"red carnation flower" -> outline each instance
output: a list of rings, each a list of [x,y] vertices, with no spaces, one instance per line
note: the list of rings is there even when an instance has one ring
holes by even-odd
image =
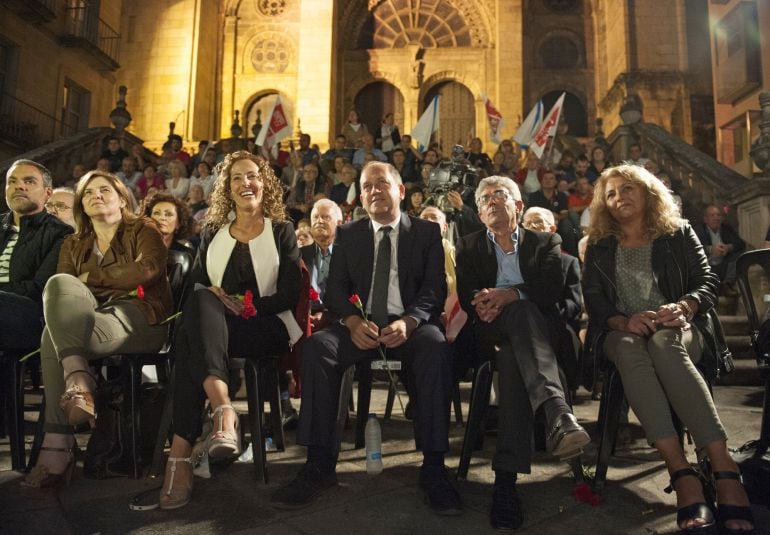
[[[358,307],[362,306],[361,300],[358,294],[353,294],[348,299],[350,303]]]
[[[247,304],[245,304],[241,313],[241,317],[244,319],[247,319],[256,315],[257,312],[255,307],[251,304],[245,305]]]
[[[143,300],[145,297],[145,291],[142,285],[138,285],[136,290],[137,294],[137,297],[141,300]]]
[[[319,300],[320,297],[318,292],[312,287],[310,287],[309,292],[309,298],[311,301],[315,301]]]
[[[243,298],[243,302],[244,306],[253,305],[253,294],[251,290],[246,290]]]

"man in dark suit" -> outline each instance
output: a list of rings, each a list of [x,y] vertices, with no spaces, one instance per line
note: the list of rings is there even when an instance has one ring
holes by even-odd
[[[497,449],[492,466],[496,473],[490,521],[494,528],[513,529],[523,524],[523,517],[515,486],[517,473],[530,473],[531,442],[533,413],[542,407],[546,421],[546,445],[549,452],[563,460],[579,455],[590,438],[574,417],[564,395],[553,348],[547,316],[556,315],[556,303],[562,297],[564,282],[560,257],[561,240],[558,235],[529,231],[518,226],[518,218],[523,206],[518,186],[508,177],[493,176],[482,180],[476,191],[476,202],[486,229],[464,236],[457,245],[457,275],[459,300],[473,323],[477,349],[482,358],[496,358],[499,383],[499,419]],[[502,349],[495,355],[495,346],[510,346]]]
[[[272,504],[280,508],[295,508],[307,505],[320,493],[336,484],[337,447],[335,433],[335,423],[341,379],[345,369],[359,361],[378,358],[377,348],[383,345],[389,357],[405,360],[411,372],[412,398],[416,405],[416,430],[424,455],[419,480],[429,506],[436,513],[448,515],[461,513],[460,497],[447,479],[443,456],[448,449],[449,404],[452,386],[449,350],[439,322],[447,292],[444,270],[444,255],[439,227],[432,222],[413,218],[401,213],[399,205],[405,194],[405,188],[395,168],[384,162],[371,162],[364,166],[360,180],[362,204],[369,217],[338,227],[324,301],[330,312],[340,321],[315,334],[305,343],[302,356],[302,404],[296,442],[308,446],[307,462],[293,481],[273,494]],[[358,295],[370,321],[365,321],[357,308],[348,299]]]

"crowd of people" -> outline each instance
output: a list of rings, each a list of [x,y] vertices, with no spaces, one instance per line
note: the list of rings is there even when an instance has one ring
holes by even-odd
[[[169,248],[194,257],[190,290],[174,333],[173,439],[159,504],[164,510],[184,507],[193,496],[193,446],[202,439],[209,457],[231,457],[242,452],[228,363],[231,356],[264,356],[288,352],[310,328],[301,350],[301,401],[296,441],[307,448],[307,460],[294,479],[274,493],[270,503],[277,508],[305,507],[335,484],[339,446],[335,432],[340,384],[346,367],[377,358],[379,350],[406,363],[402,375],[413,409],[416,438],[424,456],[418,480],[431,511],[445,516],[462,513],[462,499],[447,476],[449,406],[454,384],[475,361],[496,360],[499,412],[490,523],[498,529],[514,529],[524,522],[516,478],[530,471],[532,430],[535,412],[545,416],[547,451],[562,461],[580,456],[591,438],[572,413],[569,394],[579,383],[574,339],[584,307],[590,319],[586,348],[609,359],[619,369],[630,405],[667,466],[677,498],[679,528],[704,533],[718,524],[739,533],[751,532],[751,512],[707,385],[695,364],[714,362],[725,347],[714,308],[721,285],[732,291],[735,258],[746,247],[715,205],[706,207],[703,224],[690,225],[654,162],[643,158],[640,145],[632,145],[626,164],[612,165],[607,147],[594,146],[579,156],[567,149],[543,160],[505,140],[490,159],[477,137],[452,159],[479,180],[437,193],[430,182],[445,161],[437,145],[420,154],[387,114],[379,130],[371,134],[354,110],[331,148],[323,153],[302,133],[297,146],[218,153],[213,144],[202,142],[194,156],[184,151],[179,136],[171,136],[158,162],[149,161],[141,147],[126,151],[111,137],[93,170],[77,164],[65,189],[52,190],[52,176],[41,164],[19,159],[6,176],[6,200],[11,211],[4,217],[0,237],[0,351],[40,346],[46,401],[43,447],[36,466],[21,484],[28,492],[56,488],[68,482],[74,465],[74,426],[94,419],[97,381],[89,362],[107,355],[159,349],[168,335],[162,321],[174,312],[165,267]],[[697,472],[689,465],[672,424],[670,404],[713,464],[718,506],[715,516],[708,507]],[[202,409],[207,402],[214,430],[202,437]],[[310,300],[305,318],[296,313],[301,300]],[[303,270],[307,270],[311,292],[303,289]]]

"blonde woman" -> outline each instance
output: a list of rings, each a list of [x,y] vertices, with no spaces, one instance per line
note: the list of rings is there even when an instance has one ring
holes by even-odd
[[[724,344],[713,308],[716,304],[718,281],[709,268],[703,249],[691,226],[682,219],[670,193],[660,180],[640,166],[622,165],[604,170],[595,185],[584,270],[583,292],[590,319],[591,341],[618,368],[629,403],[643,426],[649,443],[656,448],[666,463],[677,498],[679,528],[688,533],[712,533],[718,521],[726,532],[747,533],[753,529],[751,510],[735,464],[727,451],[726,434],[718,416],[707,384],[694,365],[704,360],[704,369],[713,371]],[[673,425],[669,404],[693,435],[696,446],[709,457],[716,482],[718,507],[716,520],[706,505],[699,477],[686,458]]]

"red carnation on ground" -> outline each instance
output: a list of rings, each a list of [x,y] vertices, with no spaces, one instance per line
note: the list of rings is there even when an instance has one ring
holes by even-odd
[[[584,483],[580,483],[575,486],[572,493],[576,500],[583,503],[587,503],[594,507],[601,504],[601,496],[593,492],[588,484]]]
[[[316,301],[320,299],[319,293],[312,287],[310,287],[309,292],[309,299],[312,301]]]

